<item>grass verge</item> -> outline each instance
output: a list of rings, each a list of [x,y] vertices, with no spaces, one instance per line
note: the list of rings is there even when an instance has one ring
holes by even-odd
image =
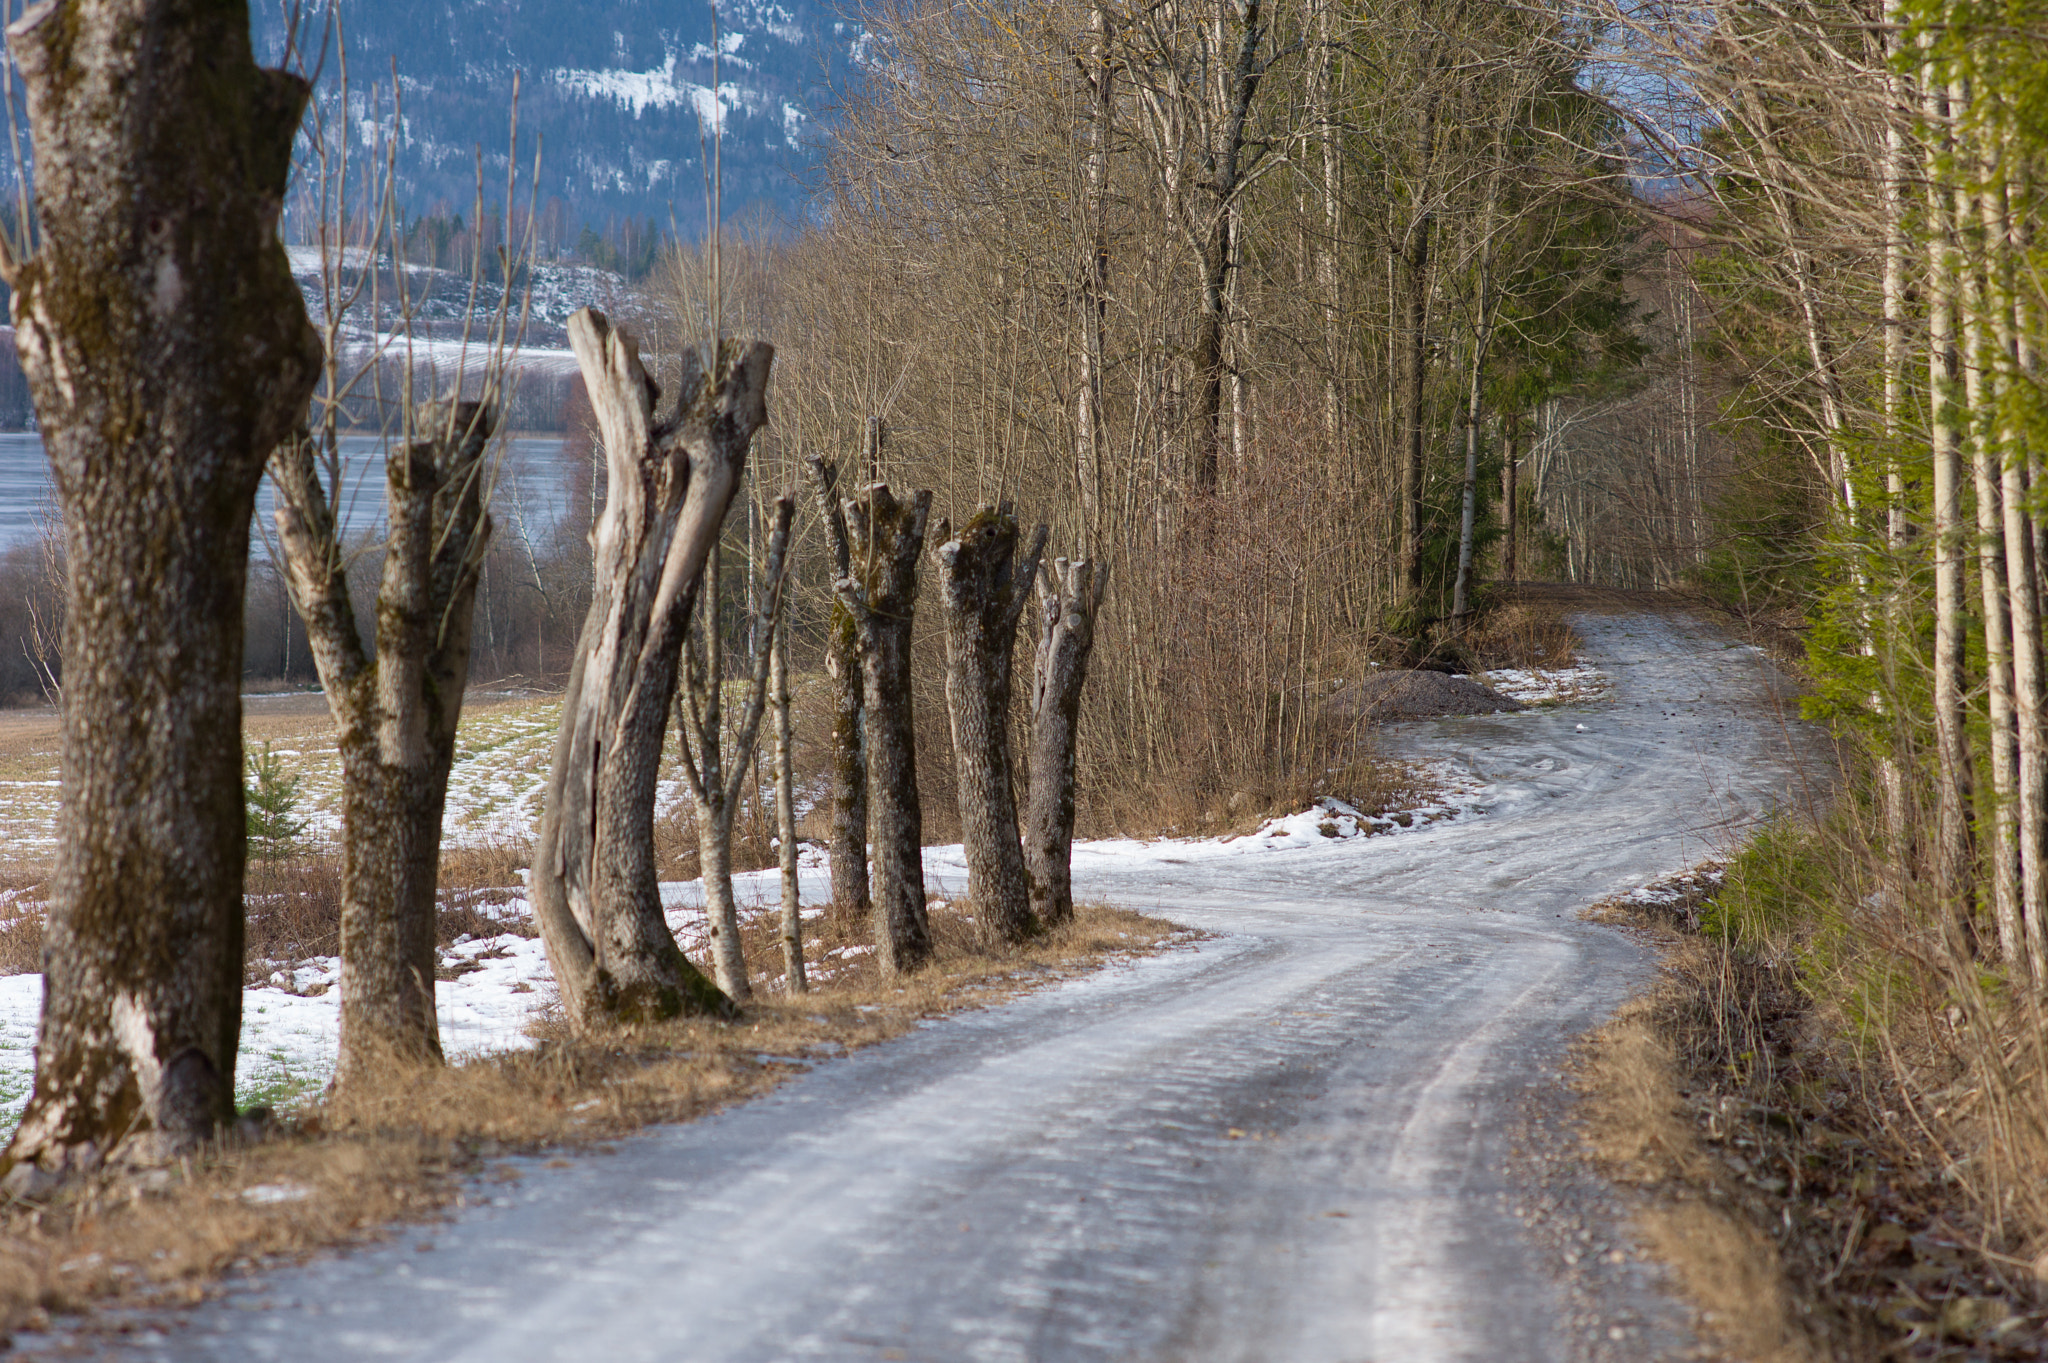
[[[688,1020],[579,1038],[543,1018],[539,1046],[429,1071],[394,1070],[387,1084],[341,1098],[323,1097],[268,1123],[246,1118],[241,1133],[170,1169],[79,1182],[45,1205],[18,1203],[0,1209],[0,1330],[45,1329],[59,1313],[83,1314],[107,1305],[164,1305],[200,1300],[223,1274],[268,1259],[373,1238],[398,1224],[436,1216],[463,1203],[476,1179],[519,1176],[494,1160],[505,1154],[589,1150],[652,1123],[686,1121],[774,1088],[818,1062],[900,1035],[923,1019],[995,1003],[1068,975],[1191,939],[1195,934],[1153,917],[1102,906],[1078,906],[1075,922],[1015,949],[990,948],[955,908],[932,911],[939,954],[934,965],[904,980],[882,981],[870,961],[846,960],[810,995],[757,995],[738,1024]],[[764,928],[749,954],[768,951]],[[840,935],[828,928],[817,944],[827,946]]]
[[[2012,1170],[2015,1156],[1977,1110],[1986,1102],[1956,1010],[1933,980],[1900,972],[1896,938],[1867,920],[1852,952],[1823,903],[1856,898],[1857,885],[1814,834],[1776,824],[1734,861],[1725,885],[1702,873],[1589,909],[1587,916],[1646,934],[1663,954],[1662,981],[1579,1047],[1575,1069],[1588,1156],[1603,1173],[1638,1193],[1637,1234],[1668,1267],[1706,1329],[1731,1355],[1764,1363],[1872,1359],[1999,1360],[2048,1357],[2038,1226],[1985,1178],[1991,1165]]]

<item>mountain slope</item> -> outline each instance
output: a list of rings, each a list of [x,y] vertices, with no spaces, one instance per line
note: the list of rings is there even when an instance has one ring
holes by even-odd
[[[716,13],[717,76],[713,65],[714,11],[710,3],[657,4],[639,0],[350,0],[342,10],[355,127],[372,118],[389,127],[388,110],[370,110],[362,96],[369,83],[388,86],[395,58],[401,91],[399,174],[408,214],[471,214],[479,147],[485,163],[486,200],[502,196],[514,75],[518,73],[521,177],[529,175],[536,136],[542,143],[538,204],[549,240],[571,242],[581,229],[630,218],[694,235],[705,222],[703,148],[715,117],[723,113],[723,196],[727,217],[766,213],[787,221],[803,214],[805,173],[812,161],[811,115],[844,72],[858,31],[819,0],[727,0]],[[283,23],[274,8],[259,6],[254,21],[258,53],[273,59],[283,50]],[[320,77],[324,101],[335,108],[338,64],[330,53]]]

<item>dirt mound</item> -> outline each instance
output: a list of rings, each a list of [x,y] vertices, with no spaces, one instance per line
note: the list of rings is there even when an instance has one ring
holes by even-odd
[[[1481,714],[1524,710],[1526,706],[1465,676],[1455,676],[1432,671],[1387,669],[1339,689],[1325,702],[1326,713],[1339,718],[1377,720]]]

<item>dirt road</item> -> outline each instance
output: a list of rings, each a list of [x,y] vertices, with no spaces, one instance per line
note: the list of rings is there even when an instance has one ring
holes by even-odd
[[[1198,946],[1046,991],[988,1013],[955,1018],[817,1070],[762,1101],[553,1170],[535,1161],[451,1225],[399,1234],[389,1246],[266,1276],[125,1356],[189,1360],[1053,1360],[1511,1360],[1568,1358],[1585,1323],[1567,1319],[1548,1253],[1517,1220],[1506,1152],[1524,1096],[1552,1084],[1568,1038],[1601,1020],[1650,970],[1643,951],[1612,930],[1577,921],[1579,907],[1718,851],[1761,808],[1798,790],[1760,656],[1681,616],[1586,617],[1587,651],[1616,681],[1613,701],[1591,707],[1412,725],[1403,739],[1418,751],[1457,758],[1485,783],[1480,812],[1418,833],[1138,870],[1108,857],[1077,861],[1085,894],[1151,907],[1220,935]]]

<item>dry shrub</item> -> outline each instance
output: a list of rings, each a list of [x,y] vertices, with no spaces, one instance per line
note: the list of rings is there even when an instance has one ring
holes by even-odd
[[[173,1169],[77,1182],[42,1207],[18,1203],[0,1210],[0,1330],[43,1327],[52,1311],[80,1311],[97,1302],[196,1301],[212,1277],[257,1259],[361,1240],[397,1221],[426,1217],[465,1198],[464,1175],[517,1178],[516,1170],[487,1163],[501,1153],[599,1144],[649,1123],[687,1120],[779,1085],[822,1058],[898,1036],[925,1019],[954,1009],[983,1006],[1110,958],[1155,950],[1183,933],[1167,922],[1122,910],[1082,905],[1073,923],[1023,946],[994,950],[966,939],[972,930],[950,910],[934,910],[940,955],[932,966],[905,979],[884,981],[856,963],[808,996],[758,995],[739,1023],[686,1020],[577,1038],[544,1022],[536,1048],[433,1069],[398,1063],[378,1068],[376,1078],[265,1127],[246,1122],[261,1143],[230,1139]],[[768,948],[757,927],[747,946],[757,956]],[[843,941],[849,934],[829,928],[821,942]]]
[[[245,875],[245,984],[264,985],[274,971],[317,957],[334,957],[339,953],[341,902],[341,858],[336,855],[311,855],[249,862]]]
[[[1754,1357],[2036,1359],[2048,1302],[2038,1270],[2048,1146],[2040,1137],[2043,1068],[2026,1004],[1989,994],[1966,934],[1951,930],[1881,862],[1868,860],[1850,805],[1819,828],[1785,821],[1766,829],[1731,867],[1729,886],[1702,916],[1709,936],[1686,930],[1687,916],[1646,910],[1635,921],[1665,946],[1665,981],[1585,1049],[1589,1149],[1612,1173],[1653,1188],[1640,1228],[1735,1350]]]
[[[0,870],[0,976],[41,972],[47,881],[42,874],[18,868]]]
[[[1550,668],[1568,667],[1575,658],[1582,642],[1563,616],[1568,601],[1553,594],[1510,594],[1506,601],[1481,615],[1464,640],[1474,667],[1480,670]]]

